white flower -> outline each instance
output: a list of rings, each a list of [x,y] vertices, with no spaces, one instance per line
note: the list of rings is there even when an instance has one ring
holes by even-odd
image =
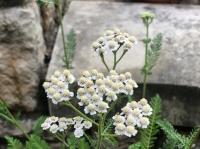
[[[52,116],[47,119],[47,120],[52,123],[54,123],[58,121],[60,119],[58,117]]]
[[[90,129],[92,127],[92,123],[89,121],[85,121],[84,120],[83,125],[86,129]]]
[[[112,117],[114,121],[114,123],[112,124],[116,125],[120,123],[124,123],[125,121],[125,117],[117,114],[118,115],[116,115]]]
[[[140,120],[141,128],[147,128],[149,124],[150,123],[148,118],[146,117],[141,117]]]
[[[83,124],[81,123],[75,123],[74,128],[77,129],[82,129],[83,128]]]
[[[52,126],[51,124],[50,131],[52,133],[56,133],[59,129],[58,125],[57,124],[53,124]]]
[[[129,137],[134,136],[136,135],[138,131],[136,130],[134,126],[127,126],[126,128],[125,135]]]
[[[96,106],[93,104],[91,103],[85,107],[84,110],[86,114],[90,113],[88,114],[92,115],[96,114]]]
[[[83,120],[83,118],[79,116],[77,116],[73,118],[74,122],[77,123],[81,123]]]
[[[151,109],[150,105],[146,104],[148,105],[144,105],[142,108],[142,113],[144,116],[148,116],[152,114],[152,107]]]
[[[75,129],[74,134],[76,138],[78,138],[82,137],[84,133],[83,130],[84,129]]]
[[[118,123],[115,128],[115,134],[119,135],[123,135],[125,131],[126,127],[123,123]]]
[[[104,102],[105,101],[100,101],[98,104],[98,112],[103,113],[107,113],[107,109],[109,108],[108,103]]]
[[[44,122],[44,124],[43,122],[41,126],[43,130],[46,130],[50,128],[51,124],[47,122]]]

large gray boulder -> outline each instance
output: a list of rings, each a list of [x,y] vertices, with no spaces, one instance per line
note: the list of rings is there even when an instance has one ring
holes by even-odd
[[[43,37],[43,33],[42,28],[40,22],[40,18],[39,9],[36,2],[31,2],[23,6],[19,6],[0,9],[0,99],[5,100],[11,107],[15,107],[15,111],[19,108],[26,111],[32,111],[36,108],[37,104],[37,96],[39,83],[40,79],[41,69],[43,65],[43,60],[44,56],[45,48]]]
[[[132,3],[99,2],[93,2],[89,1],[87,2],[76,1],[72,2],[68,11],[63,20],[65,31],[67,34],[72,27],[77,34],[77,46],[75,56],[73,61],[74,67],[73,72],[78,76],[83,70],[96,68],[102,71],[107,72],[102,64],[99,57],[95,57],[91,47],[92,42],[97,39],[100,34],[107,28],[117,27],[133,35],[138,39],[139,43],[135,46],[134,50],[128,52],[117,68],[118,71],[130,71],[137,82],[141,83],[143,77],[140,72],[140,70],[144,63],[144,48],[142,42],[140,42],[144,36],[144,27],[140,18],[139,15],[142,11],[146,10],[154,12],[156,14],[156,18],[150,29],[150,35],[153,36],[160,32],[164,34],[163,46],[161,51],[161,55],[147,83],[155,84],[193,87],[200,88],[200,41],[199,43],[200,35],[200,6],[165,5],[140,4]],[[172,94],[171,97],[164,100],[165,113],[164,115],[177,125],[193,125],[200,124],[200,119],[196,113],[200,113],[200,104],[199,99],[190,99],[189,103],[195,103],[196,106],[190,107],[187,101],[180,98],[174,98]],[[63,47],[61,37],[61,33],[59,32],[54,49],[47,76],[47,81],[54,71],[63,67],[62,56],[63,58]],[[107,55],[106,61],[112,62],[112,57]],[[191,110],[185,111],[187,106]],[[170,109],[177,109],[175,110],[168,110]]]

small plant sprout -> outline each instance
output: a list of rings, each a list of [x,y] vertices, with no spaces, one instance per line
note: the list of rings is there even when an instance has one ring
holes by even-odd
[[[135,37],[127,33],[123,32],[116,28],[117,29],[107,30],[106,30],[104,34],[95,41],[92,45],[93,50],[100,56],[101,60],[108,71],[113,70],[111,69],[115,70],[117,66],[117,65],[128,51],[133,49],[135,44],[137,43],[137,41]],[[112,69],[110,68],[109,67],[105,60],[105,55],[108,53],[112,53],[114,62],[113,63]],[[119,57],[117,57],[119,52],[122,53]]]

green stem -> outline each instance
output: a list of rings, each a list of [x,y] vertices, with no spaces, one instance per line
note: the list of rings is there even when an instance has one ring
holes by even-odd
[[[64,58],[66,66],[68,68],[69,68],[68,55],[68,50],[65,43],[66,42],[65,37],[64,29],[62,19],[62,11],[61,7],[60,0],[57,0],[58,12],[60,25],[61,27],[62,42],[63,42],[64,53],[65,59]]]
[[[145,46],[145,58],[144,71],[143,86],[143,92],[142,97],[145,98],[146,94],[147,79],[148,73],[146,68],[147,64],[147,54],[149,42],[149,24],[147,24],[145,25],[146,29],[146,33]]]
[[[98,131],[98,138],[97,145],[97,149],[101,149],[102,139],[103,139],[102,132],[104,128],[104,118],[103,117],[105,116],[101,115],[100,116],[99,124]]]
[[[104,56],[102,53],[100,56],[102,61],[108,72],[111,70],[109,68],[105,61]]]
[[[97,126],[98,126],[100,125],[88,117],[74,106],[69,102],[69,101],[63,104],[73,109],[74,111],[87,120],[91,122]]]
[[[25,129],[21,126],[20,121],[19,123],[16,119],[14,122],[14,123],[19,130],[24,134],[27,139],[30,139],[30,137]]]
[[[64,139],[58,135],[56,134],[54,134],[55,139],[56,138],[63,143],[66,147],[66,148],[70,146],[66,143],[65,139]]]
[[[117,137],[117,135],[115,134],[110,134],[104,133],[106,134],[102,134],[102,136],[109,137]]]
[[[114,56],[114,64],[112,69],[115,70],[116,67],[116,63],[117,59],[116,61],[117,57],[117,52],[115,51],[113,52]]]
[[[127,50],[125,50],[120,57],[116,62],[113,68],[115,70],[117,65],[121,60],[124,56],[126,54]]]

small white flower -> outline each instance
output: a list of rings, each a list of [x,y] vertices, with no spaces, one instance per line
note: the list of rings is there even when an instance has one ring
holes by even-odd
[[[52,123],[56,123],[59,119],[58,117],[52,116],[48,118],[48,121]]]
[[[52,126],[51,124],[50,131],[52,133],[56,133],[59,129],[58,125],[57,124],[53,124]]]
[[[92,127],[92,123],[89,121],[85,121],[84,120],[83,125],[86,129],[90,129]]]
[[[135,127],[131,126],[127,126],[126,128],[125,135],[129,137],[134,136],[137,134],[137,129],[136,131]]]
[[[115,130],[115,134],[119,135],[123,135],[125,131],[126,127],[123,123],[120,123],[116,125]]]
[[[44,124],[43,122],[41,126],[43,130],[46,130],[50,128],[51,124],[46,122],[44,122]]]
[[[81,123],[83,120],[83,118],[79,116],[77,116],[73,118],[74,122],[77,123]]]
[[[125,121],[125,117],[117,114],[118,115],[116,115],[112,117],[114,121],[114,123],[112,124],[116,125],[120,123],[124,123]]]
[[[75,129],[74,134],[76,138],[78,138],[82,137],[84,133],[83,130],[84,129]]]
[[[105,101],[100,101],[98,104],[98,112],[103,113],[107,113],[107,109],[109,108],[108,103],[104,102]]]
[[[81,123],[76,123],[74,126],[75,129],[82,129],[83,128],[83,124]]]
[[[142,114],[145,116],[150,116],[152,113],[152,107],[151,109],[150,105],[146,104],[148,105],[144,105],[142,108]]]
[[[146,117],[142,117],[141,116],[140,121],[141,126],[139,127],[143,128],[147,128],[149,124],[150,123],[148,118]]]
[[[90,113],[88,114],[92,115],[96,114],[96,106],[95,105],[91,103],[92,104],[87,105],[84,109],[85,113],[87,114]]]

